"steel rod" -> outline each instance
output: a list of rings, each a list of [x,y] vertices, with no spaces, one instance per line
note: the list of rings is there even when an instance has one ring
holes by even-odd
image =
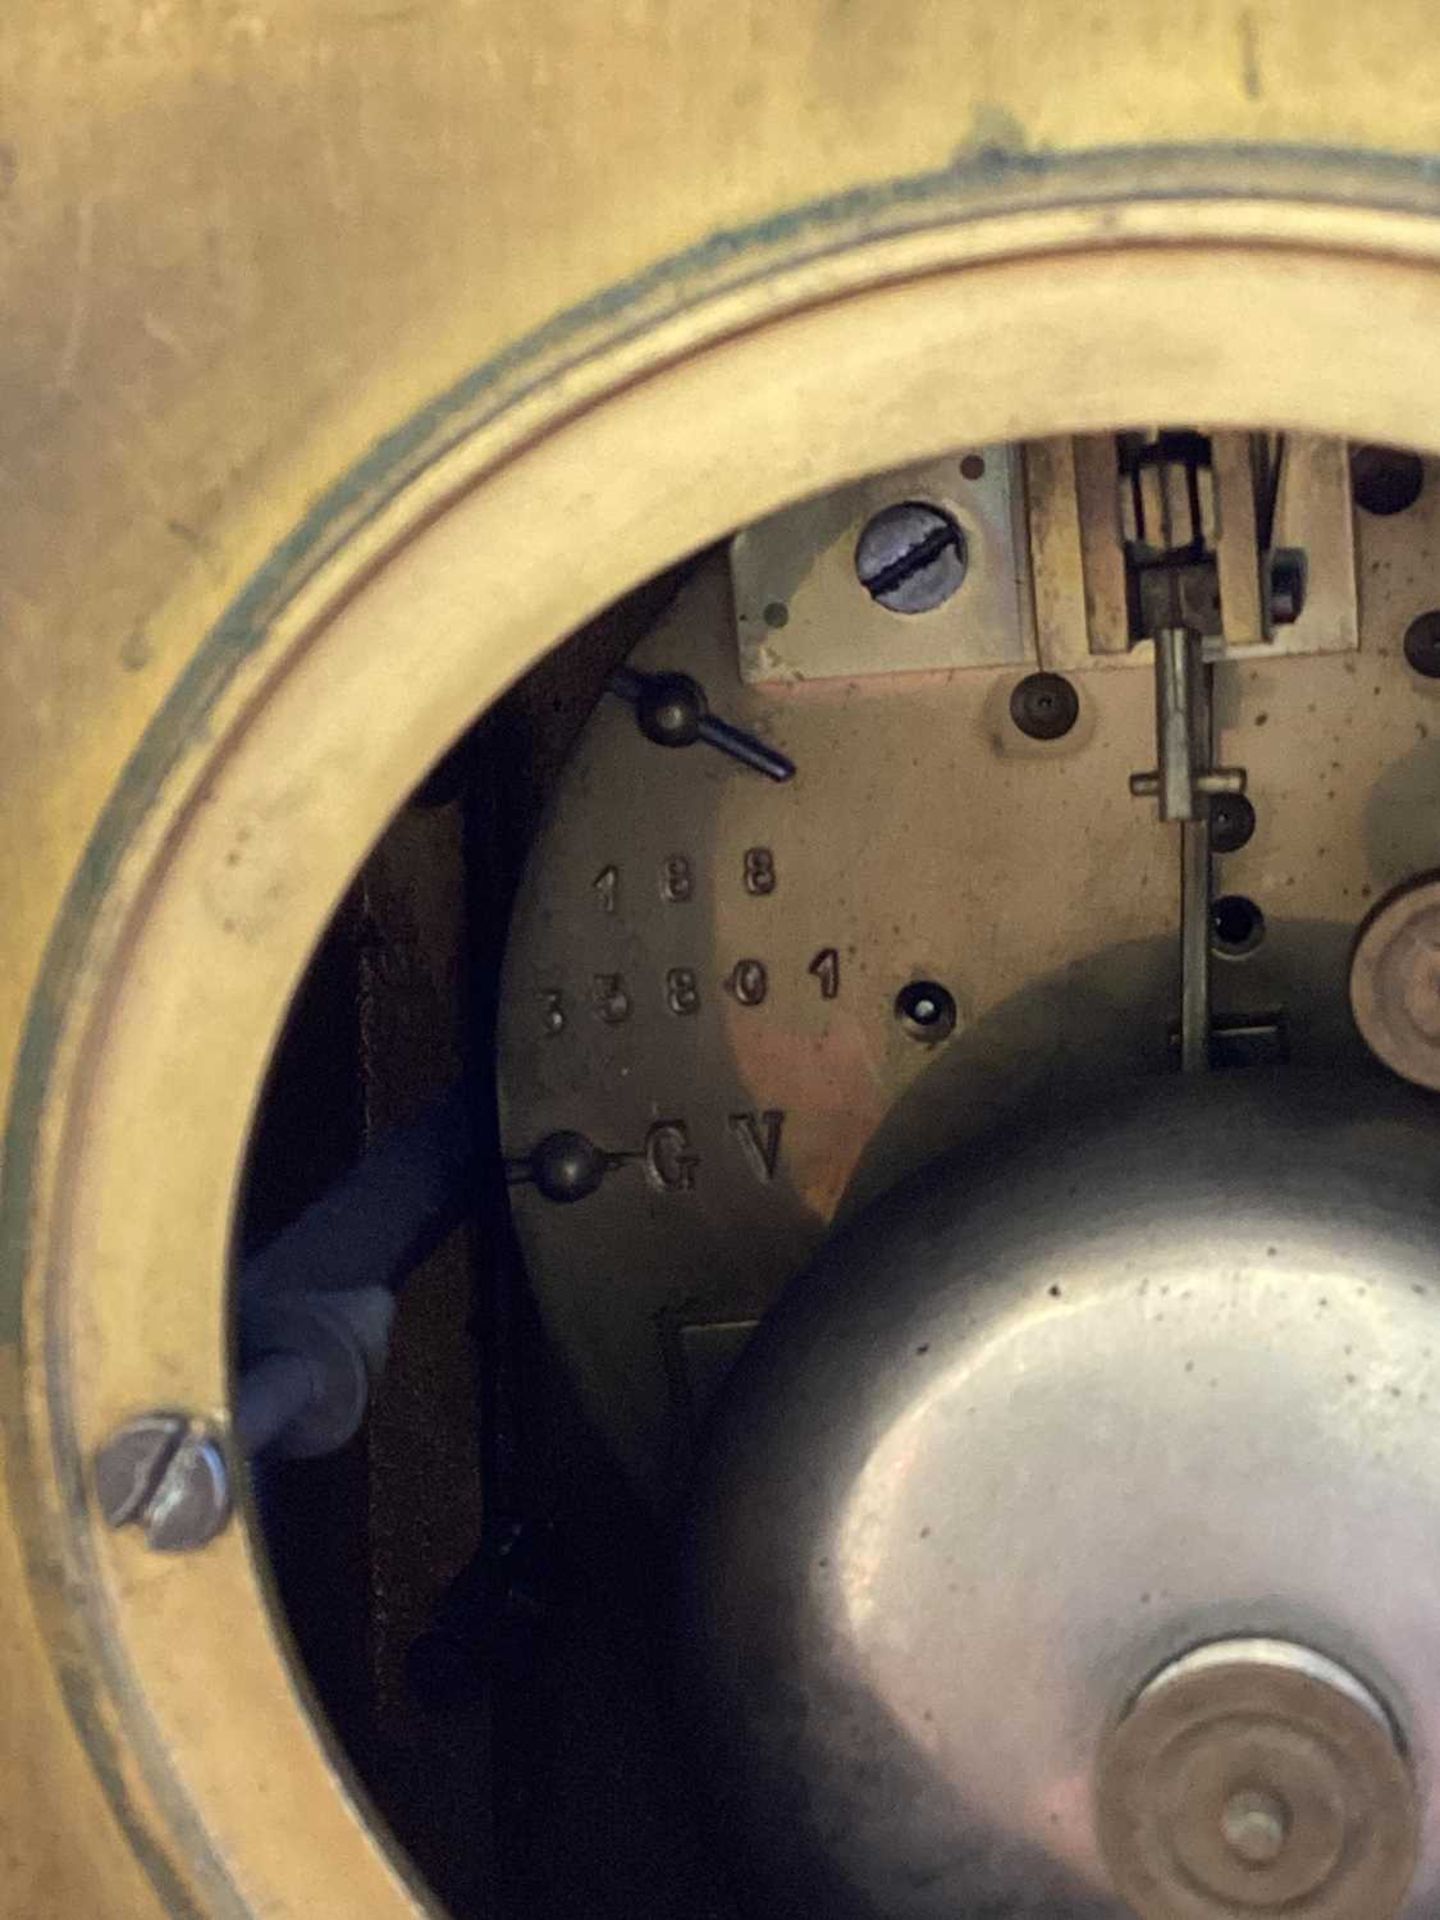
[[[1209,797],[1192,786],[1192,809],[1180,822],[1181,1065],[1185,1073],[1204,1073],[1212,1065],[1211,956],[1212,872]],[[1208,769],[1213,760],[1212,669],[1203,663],[1199,636],[1187,634],[1185,649],[1186,734],[1191,768]]]
[[[385,1133],[346,1174],[265,1247],[242,1263],[239,1282],[240,1296],[291,1291],[343,1291],[374,1286],[396,1287],[465,1215],[474,1196],[478,1149],[469,1088],[457,1085],[425,1109],[415,1121]]]
[[[299,1353],[277,1352],[264,1356],[242,1375],[236,1391],[231,1429],[238,1447],[248,1456],[259,1453],[314,1402],[321,1388],[311,1364]]]
[[[1208,755],[1199,749],[1197,717],[1200,700],[1199,680],[1203,674],[1199,639],[1182,626],[1162,629],[1155,637],[1155,675],[1159,813],[1162,821],[1191,821],[1206,808],[1196,789],[1196,773],[1208,765]]]
[[[1211,861],[1209,815],[1203,812],[1198,819],[1181,822],[1181,1066],[1185,1073],[1205,1072],[1211,1065]]]

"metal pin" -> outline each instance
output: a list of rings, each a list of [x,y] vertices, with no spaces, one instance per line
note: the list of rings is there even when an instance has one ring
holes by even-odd
[[[232,1509],[229,1469],[217,1436],[205,1422],[176,1412],[159,1411],[134,1417],[104,1444],[94,1462],[94,1484],[98,1506],[111,1529],[134,1525],[142,1528],[148,1548],[162,1552],[190,1552],[205,1546],[226,1528]]]
[[[780,751],[710,712],[704,691],[690,676],[678,673],[645,674],[623,665],[611,673],[607,690],[633,708],[643,734],[657,744],[673,747],[688,746],[699,740],[780,784],[791,779],[797,771],[793,762]]]
[[[1194,786],[1196,793],[1207,796],[1228,795],[1245,795],[1247,784],[1247,777],[1244,769],[1213,769],[1195,775]],[[1153,770],[1130,775],[1129,790],[1134,798],[1155,798],[1161,793],[1160,775]]]

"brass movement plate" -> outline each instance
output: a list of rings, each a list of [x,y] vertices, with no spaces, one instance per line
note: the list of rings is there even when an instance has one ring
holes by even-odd
[[[1178,998],[1176,841],[1126,784],[1153,756],[1152,678],[1140,672],[1078,674],[1079,720],[1061,740],[1030,740],[1010,721],[1009,700],[1024,669],[999,667],[746,686],[738,673],[724,555],[711,559],[631,661],[693,674],[719,714],[774,741],[798,763],[796,779],[779,787],[700,746],[676,753],[650,744],[620,701],[604,699],[583,734],[534,847],[514,918],[500,1015],[503,1129],[518,1233],[547,1318],[602,1427],[635,1477],[661,1500],[686,1462],[697,1418],[751,1323],[819,1243],[834,1216],[1027,1101],[1041,1107],[1071,1086],[1167,1070]],[[1355,517],[1362,627],[1360,652],[1237,662],[1216,668],[1218,758],[1246,769],[1259,824],[1247,847],[1216,859],[1216,894],[1249,897],[1264,914],[1264,939],[1242,958],[1215,960],[1215,1014],[1224,1020],[1282,1012],[1290,1056],[1312,1066],[1358,1058],[1345,980],[1353,931],[1372,901],[1409,874],[1440,865],[1440,685],[1408,668],[1401,638],[1435,591],[1440,493],[1432,484],[1406,514]],[[547,1134],[575,1129],[615,1159],[599,1190],[574,1205],[555,1204],[523,1181],[525,1158]],[[954,1034],[928,1045],[896,1018],[895,995],[916,979],[937,982],[954,998]]]

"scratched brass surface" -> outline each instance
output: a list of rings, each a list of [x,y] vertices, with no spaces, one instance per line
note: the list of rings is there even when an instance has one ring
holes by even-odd
[[[305,1721],[241,1529],[193,1560],[158,1564],[92,1531],[84,1450],[116,1415],[159,1394],[222,1404],[224,1236],[251,1104],[290,988],[348,872],[421,766],[543,643],[684,547],[825,480],[969,438],[1173,415],[1201,388],[1216,418],[1284,417],[1440,446],[1423,367],[1436,309],[1427,177],[1417,166],[1333,158],[1334,151],[1425,155],[1440,123],[1429,8],[1404,0],[1374,15],[1304,0],[1194,6],[1177,59],[1175,9],[1144,0],[1061,11],[1050,5],[633,4],[380,6],[16,0],[0,21],[0,393],[6,435],[0,461],[1,1072],[14,1093],[7,1144],[2,1393],[8,1490],[0,1520],[0,1698],[5,1699],[0,1910],[19,1915],[397,1915],[415,1898],[372,1841]],[[706,358],[516,456],[565,414],[713,335],[887,274],[952,268],[971,253],[1058,248],[1109,262],[1045,278],[988,266],[963,308],[913,292]],[[428,554],[432,593],[393,568],[364,643],[313,626],[362,564],[489,462],[458,551]],[[1294,147],[1289,157],[1074,162],[1089,151],[1172,145]],[[1119,240],[1219,241],[1216,255],[1108,254]],[[956,239],[977,208],[1006,213],[986,242]],[[419,625],[434,646],[421,676],[403,647]],[[1283,199],[1258,211],[1231,196],[1246,182]],[[1248,368],[1235,341],[1253,326],[1268,358]],[[319,563],[353,529],[351,557]]]

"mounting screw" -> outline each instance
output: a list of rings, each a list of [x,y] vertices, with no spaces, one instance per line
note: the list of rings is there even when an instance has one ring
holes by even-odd
[[[884,508],[867,523],[859,538],[855,555],[855,575],[876,603],[900,614],[920,614],[944,604],[962,585],[969,564],[965,535],[954,518],[941,508],[916,501]]]
[[[193,1551],[211,1542],[227,1525],[232,1508],[228,1466],[217,1437],[208,1426],[177,1413],[155,1412],[130,1420],[99,1450],[93,1466],[97,1502],[108,1525],[116,1529],[129,1524],[142,1525],[150,1549],[169,1552]]]

